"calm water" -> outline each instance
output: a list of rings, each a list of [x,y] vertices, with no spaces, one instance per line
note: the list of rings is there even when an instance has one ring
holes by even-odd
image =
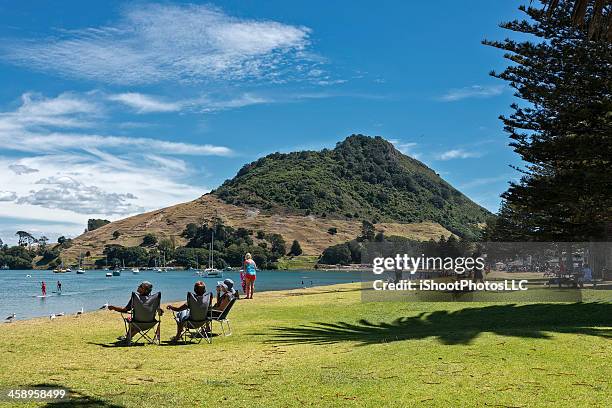
[[[124,271],[120,277],[105,278],[106,270],[87,271],[85,275],[78,275],[74,272],[62,274],[55,274],[51,271],[32,270],[28,271],[0,270],[0,322],[10,314],[15,313],[18,320],[60,313],[73,314],[82,308],[86,311],[96,310],[106,303],[124,306],[140,281],[147,280],[153,283],[155,292],[162,291],[162,302],[184,300],[187,290],[192,290],[195,281],[204,280],[209,291],[214,290],[218,279],[198,277],[195,273],[187,271],[171,271],[160,273],[153,271],[142,271],[136,275],[129,271]],[[356,281],[360,280],[360,272],[302,271],[258,271],[255,291],[291,289],[307,286],[317,286]],[[224,272],[224,278],[231,278],[236,283],[237,289],[240,285],[239,272]],[[47,298],[41,298],[41,280],[47,284]],[[55,293],[58,279],[62,284],[62,294]]]

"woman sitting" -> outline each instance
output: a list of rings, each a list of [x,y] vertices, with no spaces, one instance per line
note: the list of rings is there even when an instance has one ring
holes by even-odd
[[[167,309],[176,312],[177,333],[171,340],[171,342],[176,342],[180,339],[185,328],[185,323],[190,317],[190,311],[186,302],[180,306],[176,307],[168,304]],[[199,281],[194,284],[194,288],[193,292],[195,297],[199,300],[206,296],[212,296],[206,293],[206,286],[203,281]],[[209,330],[208,323],[205,330]]]

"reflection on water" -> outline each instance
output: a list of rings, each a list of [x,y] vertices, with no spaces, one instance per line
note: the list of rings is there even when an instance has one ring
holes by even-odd
[[[105,303],[123,305],[127,303],[131,291],[135,290],[141,280],[147,280],[153,283],[155,291],[162,291],[162,302],[176,301],[184,299],[187,291],[192,290],[194,281],[203,280],[206,284],[208,290],[213,291],[219,278],[203,278],[190,271],[169,271],[161,273],[153,271],[142,271],[138,274],[134,274],[130,271],[124,271],[121,276],[109,278],[105,276],[106,272],[101,270],[89,271],[83,275],[73,273],[55,274],[51,271],[24,271],[2,270],[0,274],[0,321],[14,312],[19,320],[61,313],[73,314],[82,308],[86,311],[98,309]],[[257,272],[256,291],[290,289],[308,286],[316,286],[360,281],[360,273],[344,271],[301,271],[261,271]],[[239,272],[224,272],[224,278],[231,278],[236,284],[236,288],[240,288]],[[47,297],[41,297],[41,281],[47,284]],[[57,280],[62,282],[61,294],[57,289]]]

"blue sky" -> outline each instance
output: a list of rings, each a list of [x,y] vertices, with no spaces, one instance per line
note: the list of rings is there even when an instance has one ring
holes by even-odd
[[[497,27],[498,22],[520,17],[516,2],[451,2],[359,1],[259,2],[227,1],[215,3],[85,1],[46,2],[25,1],[0,4],[0,169],[0,239],[13,243],[16,229],[25,229],[55,239],[59,234],[78,235],[92,216],[113,219],[193,199],[233,176],[242,165],[269,153],[329,147],[353,133],[384,136],[407,154],[420,159],[481,205],[495,212],[509,180],[518,176],[508,165],[519,164],[497,117],[508,110],[514,99],[510,88],[487,73],[507,66],[500,51],[479,44],[483,38],[502,39],[509,35]]]

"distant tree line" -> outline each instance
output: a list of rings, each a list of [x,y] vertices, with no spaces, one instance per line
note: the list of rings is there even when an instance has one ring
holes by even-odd
[[[458,238],[453,235],[448,237],[442,236],[437,240],[423,241],[415,241],[404,237],[394,236],[385,236],[383,232],[376,233],[373,225],[365,220],[362,224],[362,231],[360,236],[355,239],[339,244],[331,246],[324,250],[317,264],[330,265],[340,265],[361,264],[364,246],[370,243],[392,243],[396,244],[398,248],[409,247],[413,249],[416,253],[434,257],[460,257],[469,255],[478,249],[476,243],[466,238]]]
[[[154,266],[169,265],[195,268],[209,266],[209,260],[212,254],[214,260],[214,267],[223,268],[227,266],[240,267],[247,252],[251,253],[253,258],[260,268],[271,269],[277,269],[278,259],[286,255],[298,256],[303,252],[297,240],[293,242],[288,254],[284,238],[279,234],[269,234],[262,231],[255,231],[242,228],[235,228],[225,225],[219,218],[208,223],[197,224],[193,223],[188,224],[182,232],[180,236],[188,241],[184,246],[177,246],[174,240],[166,238],[158,238],[155,234],[147,233],[139,246],[127,247],[116,244],[106,245],[103,252],[104,258],[96,260],[96,265],[100,267],[105,265],[112,266],[116,265],[135,266]],[[210,246],[214,236],[212,250]]]
[[[0,266],[7,266],[11,269],[32,269],[35,261],[37,266],[48,265],[54,267],[61,263],[60,254],[60,250],[68,247],[72,244],[72,240],[63,237],[58,238],[58,245],[49,245],[49,240],[45,235],[38,238],[34,237],[30,232],[20,230],[16,232],[18,244],[14,246],[9,246],[0,239]]]

